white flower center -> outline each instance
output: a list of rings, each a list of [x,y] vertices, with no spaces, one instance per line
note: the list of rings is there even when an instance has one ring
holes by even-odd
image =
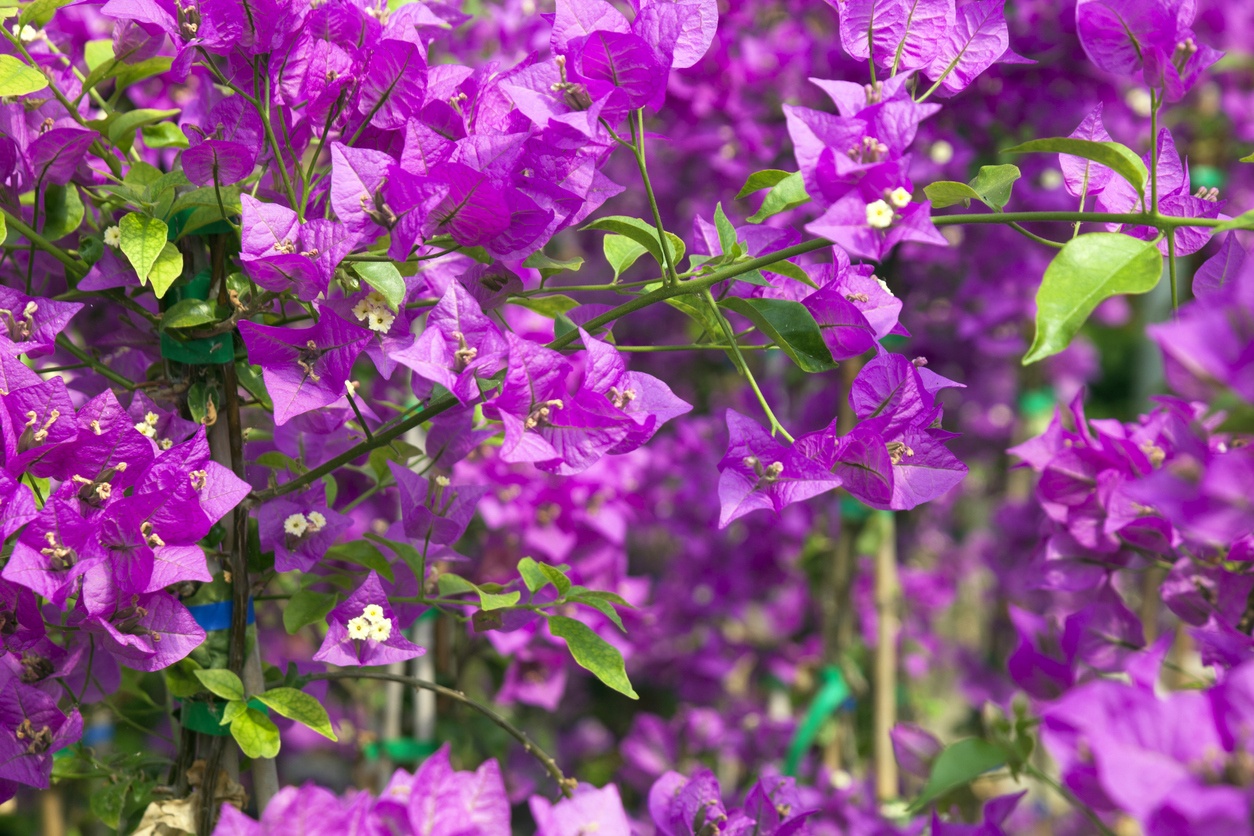
[[[876,229],[886,229],[892,224],[893,218],[893,210],[885,200],[877,200],[867,205],[866,210],[866,221],[869,226]]]
[[[889,194],[888,198],[894,207],[899,208],[903,208],[909,205],[911,201],[911,194],[902,187],[898,187]]]
[[[309,528],[309,522],[303,514],[296,513],[287,517],[284,522],[284,529],[285,533],[299,537],[303,535]]]

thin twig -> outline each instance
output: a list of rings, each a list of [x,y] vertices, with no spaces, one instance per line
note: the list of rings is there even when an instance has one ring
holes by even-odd
[[[536,758],[559,786],[564,796],[572,797],[578,781],[564,774],[554,759],[543,750],[523,731],[490,708],[472,699],[462,692],[424,680],[399,674],[361,671],[333,671],[313,674],[305,677],[305,681],[330,681],[350,679],[371,679],[401,683],[417,689],[428,690],[472,708],[486,717],[517,740],[527,752]]]

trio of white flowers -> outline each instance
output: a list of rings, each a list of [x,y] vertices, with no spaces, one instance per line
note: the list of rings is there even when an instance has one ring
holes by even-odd
[[[372,639],[378,642],[386,642],[392,633],[392,620],[385,617],[382,607],[377,604],[369,604],[363,610],[362,615],[349,620],[347,626],[349,637],[355,640],[361,640]]]

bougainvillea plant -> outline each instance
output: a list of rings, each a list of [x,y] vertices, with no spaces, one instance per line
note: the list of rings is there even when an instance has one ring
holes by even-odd
[[[37,0],[0,5],[0,801],[46,791],[43,812],[83,817],[141,834],[765,834],[1237,833],[1254,833],[1254,447],[1254,263],[1246,249],[1254,187],[1236,144],[1254,141],[1252,3],[1179,0],[747,0],[411,0]]]

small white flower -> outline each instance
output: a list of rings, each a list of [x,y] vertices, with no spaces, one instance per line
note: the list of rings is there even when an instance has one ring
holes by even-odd
[[[139,422],[134,425],[136,430],[148,438],[155,440],[157,433],[154,427],[146,422]]]
[[[899,208],[903,208],[909,205],[911,201],[911,194],[902,187],[898,187],[889,194],[888,198],[894,207]]]
[[[1049,190],[1055,190],[1064,185],[1064,179],[1062,173],[1054,169],[1047,169],[1040,176],[1040,184],[1042,188]]]
[[[377,604],[370,604],[364,608],[362,617],[372,623],[377,623],[384,619],[384,612],[381,606]]]
[[[120,227],[115,225],[106,228],[103,234],[103,240],[105,244],[111,247],[116,248],[120,246],[121,238]]]
[[[380,643],[385,642],[389,639],[392,631],[392,623],[390,619],[384,618],[372,625],[369,637]]]
[[[1148,90],[1134,87],[1125,96],[1125,102],[1129,108],[1136,115],[1142,118],[1148,117],[1152,110],[1152,99]]]
[[[869,226],[876,229],[886,229],[892,224],[893,218],[893,210],[885,200],[877,200],[867,205],[866,210],[866,219]]]
[[[326,526],[327,521],[324,515],[316,511],[311,511],[306,516],[310,533],[319,531]]]
[[[286,518],[284,522],[284,531],[288,534],[300,537],[309,529],[309,522],[303,514],[295,513]]]
[[[886,282],[886,281],[878,277],[874,277],[884,291],[889,294],[889,296],[895,297],[891,289]]]
[[[391,327],[395,319],[394,315],[387,311],[377,311],[372,313],[367,322],[369,329],[381,333],[386,333]]]
[[[438,487],[447,487],[450,485],[450,481],[448,477],[442,475],[438,475],[435,480]]]
[[[145,423],[154,428],[159,421],[159,416],[155,413],[150,411],[146,413],[144,419]]]
[[[363,617],[356,617],[348,621],[347,626],[349,637],[354,640],[364,640],[371,636],[371,625]]]
[[[172,440],[168,438],[162,438],[157,442],[160,449],[164,451],[172,448],[173,444]]]
[[[24,42],[29,43],[41,38],[43,34],[42,32],[29,24],[23,25],[15,24],[11,30],[13,35]]]
[[[934,164],[939,165],[945,165],[952,161],[954,154],[954,148],[952,144],[944,140],[938,140],[929,148],[929,157]]]

